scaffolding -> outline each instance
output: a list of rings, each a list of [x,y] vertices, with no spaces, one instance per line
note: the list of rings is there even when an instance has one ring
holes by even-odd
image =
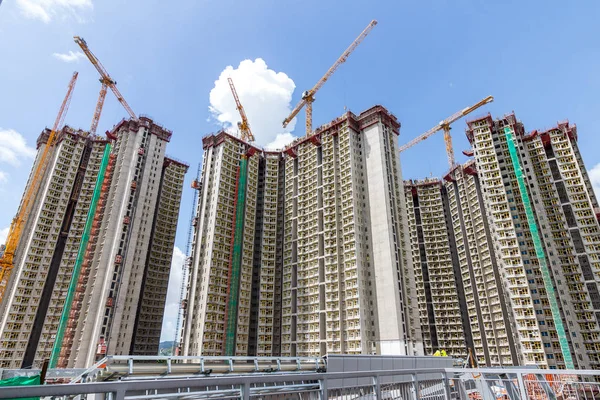
[[[67,293],[57,332],[50,359],[50,368],[56,367],[66,328],[72,304],[75,294],[79,275],[84,258],[86,248],[88,243],[96,209],[110,153],[111,146],[108,143],[105,148],[92,199],[86,221],[71,279]]]
[[[70,313],[79,285],[79,277],[85,260],[85,256],[91,233],[95,217],[97,207],[102,191],[105,176],[110,157],[111,145],[107,143],[104,151],[89,210],[87,216],[83,234],[80,243],[68,290],[52,350],[49,365],[50,368],[55,368],[57,365],[69,319]]]
[[[180,290],[179,307],[175,331],[175,337],[172,350],[173,355],[178,355],[179,351],[180,331],[184,313],[187,306],[186,293],[188,275],[191,265],[193,256],[192,251],[192,243],[194,235],[194,229],[197,224],[197,217],[195,212],[192,212],[190,219],[186,248],[186,258],[182,268],[182,278]],[[196,176],[191,185],[194,190],[192,205],[192,210],[196,210],[198,199],[198,197],[201,197],[202,185],[200,180],[201,178],[202,163],[199,162]]]
[[[554,288],[546,261],[545,255],[532,207],[527,190],[513,137],[510,126],[504,126],[504,133],[506,138],[511,159],[520,191],[521,198],[526,212],[529,229],[534,244],[536,256],[538,260],[542,274],[544,285],[551,308],[552,315],[564,360],[567,369],[574,369],[574,365],[567,338]]]

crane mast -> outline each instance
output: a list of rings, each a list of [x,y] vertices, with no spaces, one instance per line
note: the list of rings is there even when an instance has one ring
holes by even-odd
[[[345,62],[349,56],[371,31],[377,23],[377,20],[372,20],[369,24],[328,70],[322,78],[317,82],[313,88],[303,93],[301,100],[292,111],[288,117],[284,119],[283,124],[284,129],[300,111],[305,106],[306,118],[306,135],[309,136],[312,132],[312,104],[315,100],[315,94],[333,74],[341,64]]]
[[[111,78],[107,71],[94,54],[92,53],[84,39],[78,36],[74,36],[74,40],[80,47],[87,57],[97,70],[101,77],[100,81],[102,85],[91,126],[90,133],[95,134],[96,129],[98,124],[107,90],[109,87],[118,100],[128,113],[131,118],[137,119],[137,117],[122,95],[116,87],[116,81]]]
[[[238,123],[238,127],[240,131],[241,138],[246,141],[253,142],[255,139],[251,131],[249,123],[244,109],[240,101],[232,79],[231,77],[228,77],[228,82],[233,96],[236,104],[236,108],[239,113],[242,121]]]
[[[14,259],[16,250],[22,235],[25,224],[32,208],[35,197],[38,192],[40,185],[50,158],[51,150],[54,146],[56,140],[58,128],[62,125],[68,109],[79,72],[74,72],[69,84],[67,92],[54,123],[46,144],[32,175],[30,184],[26,189],[21,205],[16,215],[12,220],[6,242],[5,252],[0,260],[0,302],[2,299],[9,279],[14,266]]]
[[[486,104],[491,103],[494,99],[491,95],[473,105],[465,108],[457,112],[426,132],[399,147],[399,152],[402,152],[410,148],[428,138],[440,130],[444,130],[444,137],[449,166],[452,168],[455,164],[454,152],[450,132],[450,125],[459,119],[467,115]]]

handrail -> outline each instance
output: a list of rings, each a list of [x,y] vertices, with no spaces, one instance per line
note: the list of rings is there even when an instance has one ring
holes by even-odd
[[[261,374],[175,379],[167,379],[136,381],[125,381],[90,383],[8,387],[0,388],[0,399],[31,397],[66,396],[85,394],[93,394],[110,393],[114,394],[113,400],[123,400],[128,391],[139,393],[143,391],[190,388],[199,387],[219,387],[223,388],[239,386],[242,398],[248,398],[253,388],[249,385],[266,382],[273,383],[319,381],[321,390],[326,398],[328,381],[337,379],[364,378],[373,378],[375,387],[379,386],[380,378],[392,376],[403,376],[407,378],[407,383],[419,384],[418,375],[426,375],[439,374],[441,381],[446,379],[446,370],[442,368],[435,369],[416,369],[346,372],[286,374]],[[253,389],[262,390],[268,388],[262,386]]]

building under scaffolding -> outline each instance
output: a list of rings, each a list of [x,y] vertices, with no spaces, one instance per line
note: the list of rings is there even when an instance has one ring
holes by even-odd
[[[135,120],[123,120],[102,138],[65,127],[61,133],[17,251],[17,261],[3,300],[0,327],[0,366],[13,368],[37,366],[50,357],[56,337],[61,341],[57,362],[59,367],[80,367],[89,365],[106,354],[157,354],[183,181],[188,166],[165,156],[165,149],[172,133],[145,117]],[[46,129],[38,141],[38,156],[46,143],[48,133]]]

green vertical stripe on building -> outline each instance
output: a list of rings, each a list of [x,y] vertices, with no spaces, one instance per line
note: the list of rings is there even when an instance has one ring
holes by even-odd
[[[237,323],[239,297],[240,275],[242,256],[244,226],[245,204],[245,200],[247,177],[247,158],[242,156],[239,166],[240,170],[238,187],[237,202],[235,213],[235,229],[234,236],[233,253],[231,269],[231,282],[230,282],[226,328],[226,332],[225,355],[230,356],[235,355],[235,342]]]
[[[504,130],[513,166],[520,190],[522,200],[527,217],[529,228],[534,244],[536,254],[540,267],[545,288],[550,305],[555,328],[558,336],[562,354],[567,369],[574,369],[574,365],[566,333],[561,316],[555,290],[547,264],[546,259],[538,229],[524,179],[512,133],[509,126],[505,126]]]

